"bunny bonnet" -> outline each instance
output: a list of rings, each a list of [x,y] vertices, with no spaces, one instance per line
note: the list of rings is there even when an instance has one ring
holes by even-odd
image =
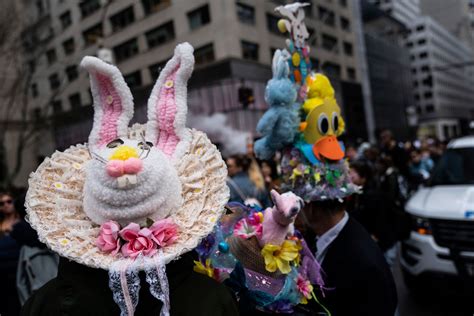
[[[144,125],[128,126],[133,114],[133,97],[119,70],[95,57],[84,57],[80,65],[89,72],[90,77],[94,111],[93,125],[87,145],[75,145],[62,152],[57,151],[43,162],[30,177],[26,203],[29,222],[38,233],[40,240],[62,256],[86,266],[108,270],[110,287],[123,315],[132,315],[137,304],[140,285],[138,271],[145,271],[151,294],[163,302],[162,315],[169,314],[169,293],[165,270],[166,264],[196,247],[203,237],[209,234],[222,214],[229,195],[226,183],[227,170],[219,152],[204,133],[186,128],[187,100],[187,83],[194,66],[193,48],[187,42],[176,46],[174,55],[161,72],[148,100],[148,122]]]

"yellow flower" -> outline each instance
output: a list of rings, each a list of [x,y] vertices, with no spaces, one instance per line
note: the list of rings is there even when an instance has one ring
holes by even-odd
[[[290,240],[285,240],[281,246],[269,244],[266,244],[261,251],[262,256],[264,257],[266,270],[270,272],[274,272],[278,269],[282,274],[288,274],[291,270],[290,266],[290,262],[296,259],[299,254],[297,242]]]
[[[109,158],[109,160],[126,160],[133,157],[134,158],[138,158],[138,154],[136,149],[132,147],[124,145],[122,145],[117,148]]]
[[[211,265],[211,260],[207,258],[204,266],[200,261],[194,261],[195,265],[193,268],[194,271],[208,276],[209,277],[214,278],[214,270]]]
[[[318,172],[314,174],[314,178],[316,183],[319,183],[321,180],[321,174]]]
[[[295,168],[296,169],[293,169],[292,175],[290,177],[291,180],[295,180],[298,177],[302,175],[302,173],[299,169]]]

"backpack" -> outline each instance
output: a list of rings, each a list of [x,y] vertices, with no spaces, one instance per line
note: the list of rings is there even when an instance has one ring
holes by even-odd
[[[32,247],[26,245],[21,247],[19,258],[16,280],[19,297],[22,306],[32,294],[46,283],[57,276],[57,274],[59,259],[58,255],[46,248]]]

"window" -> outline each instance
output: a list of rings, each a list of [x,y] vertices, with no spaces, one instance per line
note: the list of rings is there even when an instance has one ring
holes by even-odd
[[[161,71],[165,66],[168,59],[161,62],[149,66],[150,75],[151,75],[153,81],[156,81],[158,78]]]
[[[345,42],[343,44],[344,52],[346,55],[351,56],[353,55],[353,45],[351,43]]]
[[[416,27],[416,31],[420,32],[424,30],[425,29],[424,25],[420,25]]]
[[[240,3],[236,3],[237,9],[237,15],[240,22],[247,24],[254,25],[255,23],[255,9],[251,6]]]
[[[75,45],[74,40],[75,39],[71,38],[67,40],[62,43],[65,55],[69,55],[73,53],[75,49]]]
[[[433,97],[433,93],[430,91],[428,91],[424,93],[424,98],[429,99]]]
[[[148,15],[159,11],[165,8],[170,5],[171,1],[172,0],[142,0],[142,4],[144,9],[145,14]]]
[[[132,73],[128,75],[124,76],[124,79],[127,84],[130,88],[134,88],[139,87],[142,85],[142,80],[140,70],[137,71]]]
[[[347,7],[347,0],[339,0],[339,4],[343,7]]]
[[[35,72],[36,68],[36,61],[34,60],[30,60],[28,63],[28,69],[31,74],[33,74]]]
[[[242,40],[241,43],[242,51],[242,55],[244,59],[246,59],[258,61],[258,52],[259,48],[258,44],[257,44]]]
[[[54,100],[51,105],[53,110],[53,113],[57,115],[58,114],[62,112],[62,102],[59,100]]]
[[[410,55],[410,60],[414,61],[416,59],[415,55]]]
[[[428,57],[428,53],[427,52],[423,52],[419,54],[419,58],[423,58],[421,59],[426,58]]]
[[[49,81],[51,90],[55,90],[55,89],[59,88],[60,84],[59,76],[57,74],[53,74],[49,76]]]
[[[427,106],[426,104],[425,110],[427,113],[431,113],[434,112],[434,105],[430,104],[428,104]]]
[[[32,116],[33,120],[37,121],[41,119],[42,114],[41,112],[41,108],[37,107],[35,107],[32,111]]]
[[[331,62],[327,62],[322,65],[323,74],[324,72],[327,76],[335,78],[340,78],[341,74],[341,67],[337,64]]]
[[[67,28],[68,26],[72,24],[72,20],[70,11],[67,11],[61,15],[60,16],[60,21],[63,29]]]
[[[417,69],[416,68],[412,68],[411,70],[412,74],[416,74],[417,73]]]
[[[165,23],[150,31],[146,32],[146,37],[149,49],[150,48],[155,47],[163,44],[174,39],[175,35],[173,23],[172,21]]]
[[[99,23],[95,25],[88,29],[83,32],[83,36],[86,47],[87,46],[94,44],[98,41],[99,38],[103,37],[103,30],[102,23]]]
[[[319,15],[319,19],[325,24],[331,26],[335,26],[335,13],[332,11],[325,8],[321,6],[319,6],[318,9]]]
[[[71,106],[72,109],[80,108],[81,106],[81,98],[79,93],[76,93],[69,96],[69,102]]]
[[[411,42],[407,42],[406,45],[406,47],[411,48],[409,47],[413,47],[413,43]]]
[[[420,95],[419,94],[415,94],[414,97],[415,100],[418,101],[420,100]]]
[[[215,60],[214,52],[213,48],[213,44],[212,43],[206,45],[199,48],[194,51],[194,54],[196,65],[199,65],[211,62]]]
[[[135,17],[133,7],[133,5],[119,12],[111,17],[110,20],[112,27],[113,32],[116,32],[124,28],[129,25],[135,21]]]
[[[341,29],[342,29],[346,31],[350,31],[351,29],[350,23],[349,19],[346,18],[342,16],[340,17],[340,21]]]
[[[277,48],[271,47],[270,50],[270,62],[272,62],[275,51],[276,53]]]
[[[192,11],[187,14],[189,22],[190,28],[192,30],[197,29],[209,23],[210,23],[210,18],[209,7],[207,4],[197,9]]]
[[[78,73],[77,66],[75,65],[71,65],[73,66],[68,66],[66,69],[66,74],[69,82],[71,82],[78,78]]]
[[[429,72],[430,69],[428,65],[425,65],[421,67],[421,71],[424,72]]]
[[[417,43],[420,45],[422,45],[426,43],[426,39],[420,39],[420,41],[419,39]]]
[[[278,26],[278,22],[280,19],[280,18],[272,14],[267,13],[266,15],[267,27],[268,31],[271,33],[278,35],[285,36],[284,34],[280,32]]]
[[[88,16],[100,9],[100,0],[84,0],[79,3],[82,18],[84,18]]]
[[[135,55],[139,52],[137,40],[138,39],[134,38],[113,48],[114,53],[117,63],[127,59]]]
[[[356,78],[356,72],[354,68],[350,67],[348,67],[347,70],[347,75],[350,80],[355,80]]]
[[[36,83],[34,83],[31,85],[31,89],[32,97],[34,98],[38,96],[38,88]]]
[[[46,52],[47,62],[48,60],[48,65],[50,65],[56,61],[57,60],[57,56],[54,47]]]
[[[418,87],[419,85],[418,81],[413,81],[413,85],[414,87]]]
[[[338,42],[337,38],[334,37],[326,34],[322,34],[322,47],[327,50],[329,51],[333,51],[337,53],[338,53]]]

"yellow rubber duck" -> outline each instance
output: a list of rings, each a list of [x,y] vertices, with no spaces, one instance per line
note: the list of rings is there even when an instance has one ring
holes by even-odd
[[[308,86],[307,98],[302,107],[307,114],[305,122],[299,127],[303,133],[305,141],[309,144],[313,144],[312,152],[319,161],[323,157],[330,160],[341,160],[344,156],[344,152],[336,138],[344,132],[345,123],[341,116],[341,112],[334,96],[334,90],[328,78],[324,75],[317,73],[307,77],[307,88]]]

